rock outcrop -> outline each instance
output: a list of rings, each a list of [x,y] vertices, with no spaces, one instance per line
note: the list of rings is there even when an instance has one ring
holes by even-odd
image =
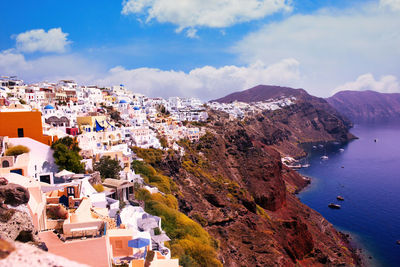
[[[396,121],[396,122],[400,122],[400,93],[381,93],[373,91],[342,91],[337,93],[333,96],[327,99],[328,103],[330,104],[341,113],[356,123],[384,123]]]
[[[7,182],[9,181],[1,176],[0,181],[0,238],[7,241],[12,241],[31,242],[38,245],[41,244],[38,238],[37,233],[33,225],[32,220],[26,205],[28,203],[30,195],[27,189],[19,185]]]

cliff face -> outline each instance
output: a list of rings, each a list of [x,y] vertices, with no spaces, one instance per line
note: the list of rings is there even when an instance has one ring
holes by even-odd
[[[340,112],[356,123],[375,123],[396,121],[400,122],[400,94],[398,93],[388,94],[380,93],[373,91],[342,91],[327,99],[328,103],[335,107]]]
[[[223,103],[238,101],[250,103],[283,97],[296,97],[295,104],[273,111],[266,111],[244,120],[246,127],[251,137],[269,146],[273,147],[284,155],[289,155],[298,157],[305,156],[304,151],[297,144],[312,142],[328,142],[337,141],[344,142],[349,140],[355,138],[349,131],[352,126],[352,122],[335,109],[324,99],[312,96],[302,89],[295,89],[284,87],[259,85],[253,88],[226,96],[215,101]]]
[[[269,123],[266,119],[261,122],[255,119],[246,123],[226,120],[218,114],[212,114],[213,120],[208,128],[209,132],[196,144],[181,142],[187,153],[182,157],[171,153],[156,167],[162,169],[165,174],[172,177],[179,188],[180,193],[176,195],[179,201],[180,210],[201,224],[215,238],[219,241],[219,257],[225,266],[296,266],[324,265],[323,264],[352,266],[356,264],[354,256],[345,239],[321,215],[302,204],[293,193],[307,185],[308,181],[293,171],[283,166],[278,152],[266,143],[283,142],[279,140],[291,135],[282,130],[283,133],[269,134]]]

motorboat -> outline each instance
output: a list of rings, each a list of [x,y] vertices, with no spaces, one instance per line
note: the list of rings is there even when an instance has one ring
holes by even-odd
[[[345,149],[341,148],[340,147],[339,152],[344,152],[344,150]]]
[[[339,195],[338,197],[337,195],[337,200],[342,201],[344,201],[344,198],[343,197]]]
[[[325,155],[320,157],[322,161],[323,160],[328,160],[329,159],[328,156]]]
[[[342,207],[338,204],[330,203],[328,206],[329,208],[334,209],[339,209]]]

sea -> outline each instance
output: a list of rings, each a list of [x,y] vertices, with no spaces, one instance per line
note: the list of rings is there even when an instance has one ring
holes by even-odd
[[[321,214],[339,230],[349,234],[366,257],[366,265],[371,266],[400,266],[400,245],[396,244],[400,237],[400,124],[390,125],[378,125],[356,125],[350,131],[359,138],[345,144],[334,143],[322,146],[306,147],[310,155],[304,160],[311,165],[298,171],[303,175],[310,177],[312,181],[310,185],[298,195],[301,201]],[[332,209],[328,208],[329,203],[341,204],[341,209]],[[339,195],[344,197],[344,201],[339,201],[335,198]],[[321,156],[328,156],[328,160],[321,160]]]

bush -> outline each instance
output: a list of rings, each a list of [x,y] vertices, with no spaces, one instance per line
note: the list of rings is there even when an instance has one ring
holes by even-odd
[[[65,219],[64,220],[68,218],[68,212],[64,206],[60,205],[51,205],[46,207],[46,214],[48,218],[56,220],[63,219]]]
[[[118,160],[112,159],[108,156],[102,156],[99,161],[94,164],[94,171],[99,171],[102,178],[111,178],[118,179],[119,175],[119,173],[122,169],[120,165]]]
[[[195,265],[204,266],[223,266],[217,259],[217,255],[214,246],[214,241],[204,229],[198,224],[182,213],[157,201],[152,200],[145,203],[145,210],[149,213],[158,216],[162,218],[162,225],[167,234],[171,239],[170,244],[172,255],[181,259],[179,263],[187,267],[186,262],[195,262]]]
[[[6,150],[6,156],[17,156],[25,153],[29,153],[30,151],[31,150],[27,147],[22,145],[19,145],[11,147],[10,148]]]
[[[142,161],[138,161],[136,160],[131,163],[132,169],[136,172],[134,173],[140,174],[143,176],[144,180],[146,183],[157,187],[161,192],[166,193],[170,193],[177,190],[176,184],[168,177],[158,173],[152,166]]]

